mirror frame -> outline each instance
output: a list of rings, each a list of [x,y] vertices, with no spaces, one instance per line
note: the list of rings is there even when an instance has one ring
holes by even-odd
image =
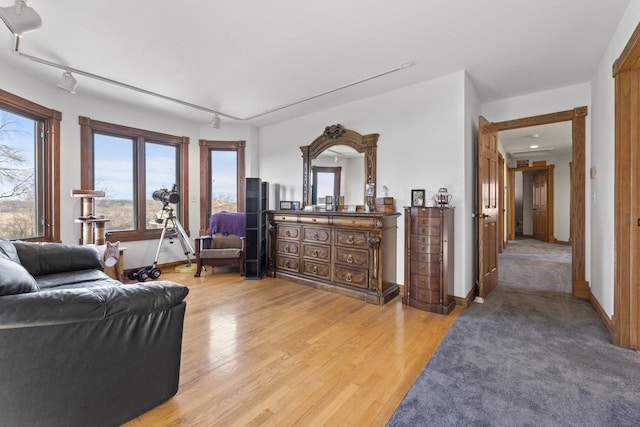
[[[312,160],[316,159],[321,153],[332,146],[341,145],[346,145],[352,148],[359,153],[364,153],[365,184],[376,184],[377,156],[377,142],[379,138],[379,134],[373,134],[363,135],[355,131],[346,129],[341,124],[334,124],[326,127],[322,135],[318,137],[309,145],[301,146],[303,161],[303,207],[311,204],[311,182],[310,177]],[[363,187],[364,200],[367,201],[366,189]],[[377,190],[374,185],[373,197],[375,198]]]

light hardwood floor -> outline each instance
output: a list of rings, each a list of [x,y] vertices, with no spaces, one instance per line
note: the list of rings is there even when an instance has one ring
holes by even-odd
[[[287,426],[327,425],[334,426],[384,426],[387,422],[461,311],[457,308],[448,316],[429,313],[402,305],[400,296],[380,308],[358,300],[278,279],[246,280],[236,273],[206,271],[201,278],[194,278],[191,273],[163,272],[161,279],[185,284],[190,288],[184,330],[180,384],[177,396],[125,425],[130,426],[237,426],[254,425]]]

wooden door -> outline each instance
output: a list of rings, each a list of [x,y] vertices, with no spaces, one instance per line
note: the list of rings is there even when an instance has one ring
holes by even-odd
[[[478,186],[477,190],[478,210],[478,266],[479,270],[478,287],[479,296],[483,298],[489,294],[497,285],[498,277],[498,193],[498,130],[494,125],[481,116],[479,120],[478,143]]]
[[[533,234],[535,239],[547,242],[548,240],[548,211],[547,200],[548,188],[547,171],[546,170],[535,173],[533,181]]]

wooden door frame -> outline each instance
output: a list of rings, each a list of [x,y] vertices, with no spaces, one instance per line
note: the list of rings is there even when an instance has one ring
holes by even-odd
[[[572,296],[589,300],[590,294],[589,284],[585,279],[585,211],[586,207],[585,188],[585,162],[586,128],[585,119],[588,113],[588,106],[581,106],[571,110],[493,123],[501,131],[568,121],[572,121],[572,176],[575,178],[572,183],[570,196],[571,204],[571,215],[573,219],[571,224],[572,248]]]
[[[613,76],[615,80],[615,179],[614,220],[615,247],[614,286],[614,315],[611,322],[612,342],[616,345],[640,350],[640,267],[637,261],[640,254],[640,205],[639,187],[640,153],[640,98],[637,94],[640,90],[640,25],[639,23],[620,56],[613,64]]]
[[[499,237],[498,252],[501,254],[506,245],[504,227],[505,229],[505,205],[504,201],[505,193],[504,189],[505,183],[505,160],[502,153],[498,152],[498,200],[499,198],[498,207],[498,231]]]
[[[555,165],[546,165],[542,166],[536,166],[524,167],[508,168],[508,185],[515,186],[515,173],[519,171],[525,172],[532,171],[546,171],[547,175],[547,242],[552,243],[556,243],[554,228],[554,179]],[[508,217],[509,223],[507,224],[509,240],[515,240],[515,187],[510,192],[508,188],[508,206],[507,210],[514,213]]]

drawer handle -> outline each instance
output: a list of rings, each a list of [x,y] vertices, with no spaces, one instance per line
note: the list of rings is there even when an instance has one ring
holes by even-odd
[[[290,249],[288,245],[285,247],[285,252],[289,253],[290,251]]]
[[[288,230],[285,231],[285,236],[289,237],[290,235],[290,231]]]
[[[314,274],[317,274],[317,266],[314,266],[312,270],[313,275]]]
[[[313,235],[313,239],[315,240],[319,240],[319,235],[320,234],[316,233]]]
[[[347,273],[346,277],[346,281],[348,282],[352,282],[352,277],[350,273]]]
[[[316,222],[317,220],[318,219],[314,218],[313,217],[312,222]]]
[[[353,263],[353,259],[352,254],[349,254],[346,259],[347,263]]]
[[[284,265],[286,268],[290,268],[290,261],[288,260],[286,261],[285,261]]]
[[[284,216],[281,217],[282,220],[286,220],[286,217]]]
[[[422,233],[426,233],[427,229],[425,228],[423,228],[422,231]]]
[[[422,237],[422,243],[426,243],[426,237]]]
[[[318,254],[317,250],[314,249],[312,253],[313,258],[314,257],[317,257],[318,255]]]
[[[352,244],[354,243],[354,239],[352,235],[350,235],[347,240],[347,243]]]

